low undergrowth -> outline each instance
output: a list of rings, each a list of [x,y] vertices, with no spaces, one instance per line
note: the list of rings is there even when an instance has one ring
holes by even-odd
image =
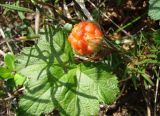
[[[117,1],[96,0],[92,1],[88,0],[83,1],[74,0],[70,1],[66,0],[62,1],[58,0],[54,1],[44,0],[34,0],[28,1],[19,0],[15,1],[5,1],[0,3],[0,13],[1,17],[0,22],[0,55],[2,56],[0,59],[0,115],[14,115],[14,114],[27,116],[51,115],[107,115],[157,115],[160,113],[159,108],[160,106],[158,89],[159,91],[160,61],[160,34],[158,22],[160,18],[159,11],[160,9],[158,0],[144,0],[140,1],[130,0],[115,0]],[[100,49],[96,54],[86,56],[82,54],[77,54],[70,44],[67,39],[75,24],[83,21],[91,21],[97,24],[103,33],[103,37]]]

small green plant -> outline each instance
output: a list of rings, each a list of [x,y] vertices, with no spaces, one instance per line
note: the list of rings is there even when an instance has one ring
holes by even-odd
[[[22,76],[15,71],[15,65],[14,60],[15,62],[15,57],[12,53],[8,53],[6,54],[5,54],[4,58],[4,62],[5,62],[4,66],[1,66],[0,69],[0,80],[6,80],[6,81],[10,80],[14,81],[14,86],[12,87],[15,87],[19,85],[23,85],[24,82],[26,78]]]
[[[24,83],[26,79],[27,78],[21,75],[15,71],[15,65],[14,60],[15,62],[15,57],[12,53],[8,53],[4,55],[4,65],[2,66],[0,66],[0,83],[1,81],[0,88],[0,98],[4,100],[5,101],[15,99],[13,98],[18,97],[20,91],[19,91]],[[9,103],[10,105],[12,104],[10,103]]]
[[[24,48],[21,53],[17,56],[15,61],[16,63],[16,71],[27,78],[27,81],[25,85],[25,89],[24,94],[20,99],[18,113],[20,115],[26,116],[31,115],[40,115],[43,113],[48,113],[56,109],[60,112],[61,115],[94,115],[98,114],[100,104],[112,104],[116,99],[119,92],[117,77],[113,75],[108,66],[101,63],[93,63],[89,62],[83,63],[78,63],[78,64],[74,61],[73,56],[72,50],[68,42],[67,37],[67,31],[61,28],[57,28],[49,26],[46,26],[41,32],[40,38],[37,44],[32,47]]]

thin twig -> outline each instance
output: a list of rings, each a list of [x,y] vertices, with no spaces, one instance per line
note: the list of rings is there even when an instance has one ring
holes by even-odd
[[[5,41],[11,53],[12,52],[13,54],[13,51],[10,45],[6,40],[6,38],[4,33],[1,27],[0,28],[0,33]]]
[[[38,34],[39,32],[39,27],[40,23],[39,25],[40,21],[40,13],[38,9],[36,9],[35,20],[35,33]]]
[[[11,94],[8,92],[7,91],[8,97],[7,98],[1,99],[0,100],[1,101],[8,101],[14,98],[15,98],[15,96]],[[19,89],[14,92],[14,94],[18,94],[17,93],[22,91],[26,89],[23,87]]]
[[[0,55],[4,56],[5,54],[1,49],[0,51]]]
[[[6,42],[10,43],[11,42],[18,42],[16,40],[12,39],[10,40],[2,41],[0,44],[0,46],[6,43]]]
[[[73,24],[73,22],[65,16],[62,14],[58,13],[58,12],[55,7],[54,5],[46,3],[36,0],[35,1],[36,3],[43,6],[47,7],[52,8],[52,10],[56,17],[57,16],[61,18],[65,21],[70,23]]]
[[[63,6],[64,10],[63,11],[67,18],[71,19],[72,18],[69,12],[68,8],[66,4],[66,0],[63,0]]]
[[[154,102],[154,116],[157,116],[156,112],[157,110],[156,111],[157,107],[156,109],[157,105],[157,98],[159,85],[159,72],[158,74],[155,70],[156,78],[157,76],[156,87],[155,95]],[[160,67],[159,68],[160,70]]]
[[[159,85],[159,79],[157,79],[156,84],[156,88],[154,101],[154,116],[156,116],[156,111],[157,101],[157,97]]]
[[[74,0],[80,7],[85,16],[89,19],[87,20],[93,21],[93,17],[92,16],[85,6],[84,0]]]
[[[147,107],[146,105],[146,108],[147,112],[147,116],[151,116],[151,114],[150,101],[148,100],[148,96],[145,92],[144,88],[143,87],[141,88],[144,99],[145,99]],[[142,87],[142,82],[141,85]]]

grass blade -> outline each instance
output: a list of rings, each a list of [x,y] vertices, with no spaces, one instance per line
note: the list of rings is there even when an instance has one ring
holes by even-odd
[[[34,12],[30,9],[26,8],[14,5],[15,4],[10,5],[12,4],[0,4],[0,6],[8,9],[11,10],[19,11],[24,12]]]

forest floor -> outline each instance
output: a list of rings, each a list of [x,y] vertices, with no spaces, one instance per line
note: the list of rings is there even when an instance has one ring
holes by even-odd
[[[86,0],[85,4],[88,11],[92,16],[96,18],[106,37],[111,41],[115,41],[119,40],[119,41],[130,38],[139,36],[143,33],[148,34],[153,32],[159,28],[159,21],[154,21],[149,18],[147,14],[149,5],[148,0],[119,0],[115,1],[111,0],[97,0],[89,1],[91,0]],[[106,108],[106,115],[109,116],[143,116],[147,115],[150,116],[149,114],[154,114],[155,106],[154,102],[155,92],[155,86],[152,86],[146,91],[144,86],[141,80],[137,84],[137,88],[135,89],[132,79],[128,78],[126,79],[119,80],[120,94],[115,104],[111,105]],[[26,13],[23,22],[16,12],[12,11],[8,12],[1,7],[0,8],[0,28],[4,28],[5,39],[2,31],[0,34],[0,65],[4,65],[3,58],[3,53],[5,53],[13,51],[15,54],[20,52],[23,47],[31,46],[35,44],[33,40],[29,40],[23,41],[19,40],[20,35],[24,35],[28,32],[26,25],[29,21],[31,23],[28,25],[36,31],[34,26],[35,18],[34,20],[35,14],[33,13]],[[66,0],[66,2],[60,1],[55,5],[56,13],[55,13],[58,17],[57,19],[53,19],[47,15],[50,13],[43,14],[47,8],[49,12],[54,3],[49,1],[47,2],[39,2],[42,11],[41,18],[45,18],[48,17],[48,23],[52,23],[62,25],[66,23],[73,23],[77,22],[81,20],[88,20],[88,18],[83,11],[83,10],[79,12],[75,7],[79,7],[72,1]],[[13,115],[16,108],[14,103],[17,99],[5,100],[0,99],[0,116],[9,116]],[[35,6],[31,3],[24,0],[20,0],[20,3],[24,6],[35,9]],[[157,98],[156,111],[157,115],[160,115],[160,104],[159,100],[160,96],[159,92]],[[130,51],[132,48],[132,44],[123,44],[121,47],[126,51]],[[7,87],[3,87],[5,82],[0,80],[0,91]],[[116,72],[116,76],[122,73],[120,72]],[[6,93],[3,97],[4,98],[10,93]],[[9,0],[10,3],[15,2],[14,0]],[[146,39],[150,39],[150,34]],[[150,69],[146,69],[150,74]],[[3,1],[1,4],[6,3],[6,1]],[[153,79],[153,82],[156,83],[156,80]],[[67,5],[67,11],[65,5]],[[41,27],[44,24],[40,24]],[[119,67],[119,71],[122,69]],[[76,15],[78,14],[83,16]],[[65,17],[64,19],[63,14]],[[95,9],[98,8],[98,10]]]

